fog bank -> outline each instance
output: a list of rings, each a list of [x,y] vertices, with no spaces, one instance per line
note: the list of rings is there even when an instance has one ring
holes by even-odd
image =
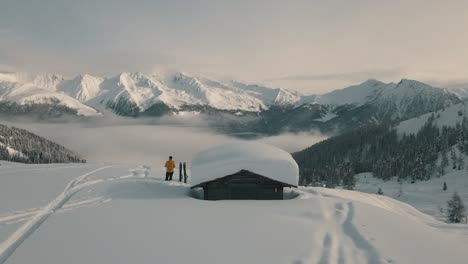
[[[63,145],[81,155],[90,162],[99,162],[117,164],[145,164],[155,168],[161,167],[169,155],[174,156],[175,160],[189,162],[194,154],[206,148],[225,143],[239,141],[239,139],[217,134],[202,128],[161,125],[127,124],[122,124],[110,126],[91,126],[85,123],[52,124],[36,123],[8,123],[6,124],[26,129],[32,132]],[[298,151],[326,138],[325,136],[318,134],[300,133],[302,134],[287,134],[259,139],[259,141],[279,147],[289,152]]]

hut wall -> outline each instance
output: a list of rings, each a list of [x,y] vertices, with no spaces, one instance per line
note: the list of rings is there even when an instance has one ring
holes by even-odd
[[[223,200],[227,199],[234,200],[283,200],[283,188],[282,184],[265,177],[246,171],[242,171],[242,172],[232,175],[207,183],[204,187],[204,200]]]

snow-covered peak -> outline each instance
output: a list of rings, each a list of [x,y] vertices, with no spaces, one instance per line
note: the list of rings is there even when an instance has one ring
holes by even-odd
[[[377,96],[379,92],[388,85],[384,83],[373,79],[370,79],[360,84],[351,86],[343,89],[333,91],[329,93],[323,95],[317,96],[316,101],[322,104],[336,105],[351,104],[359,105],[368,102],[372,100]]]
[[[62,82],[59,86],[58,90],[63,92],[82,102],[85,102],[91,99],[96,97],[100,92],[100,85],[104,79],[100,77],[96,77],[91,75],[86,74],[82,75],[81,74],[71,80]]]
[[[369,79],[363,82],[362,84],[370,86],[372,86],[384,84],[384,83],[378,80],[374,79],[370,78],[372,79]]]
[[[403,78],[398,82],[399,86],[401,84],[412,85],[416,84],[417,85],[426,85],[426,84],[416,80],[404,78]]]
[[[372,103],[388,112],[393,111],[393,118],[403,118],[414,117],[422,114],[449,106],[460,102],[459,98],[454,94],[449,92],[445,89],[434,87],[418,81],[405,79],[402,79],[400,82],[387,84],[379,93],[378,95]]]
[[[196,98],[202,100],[207,100],[205,92],[205,88],[203,84],[201,83],[200,79],[194,76],[191,76],[185,73],[176,73],[175,75],[174,73],[172,80],[168,80],[166,83],[167,86],[176,88],[178,90],[183,91],[189,94],[191,94]]]
[[[162,94],[160,81],[155,79],[151,76],[138,72],[128,73],[130,72],[123,72],[114,77],[106,79],[103,79],[99,86],[100,89],[96,96],[88,99],[87,103],[96,106],[104,102],[117,102],[122,99],[128,100],[132,103],[139,107],[142,111],[151,106],[154,102],[158,101],[158,97]]]
[[[393,88],[396,90],[404,90],[419,91],[426,90],[424,91],[435,90],[444,90],[446,89],[438,88],[434,87],[416,80],[404,79],[403,79]]]
[[[383,89],[382,96],[396,96],[400,97],[405,96],[413,96],[422,93],[434,93],[444,92],[445,90],[440,88],[436,88],[421,82],[413,80],[403,79],[397,83],[391,83],[387,84],[385,89]]]
[[[0,72],[0,83],[3,82],[17,82],[18,80],[18,74],[16,73],[4,72]]]
[[[65,106],[70,109],[76,110],[79,115],[91,116],[94,115],[101,115],[94,109],[81,103],[76,99],[60,90],[60,87],[64,84],[71,81],[66,81],[62,76],[54,74],[39,74],[35,75],[24,73],[12,73],[8,74],[0,74],[0,101],[13,102],[20,105],[32,105],[45,104]]]
[[[264,104],[268,106],[273,105],[295,105],[299,103],[304,102],[307,97],[295,91],[291,91],[281,88],[271,88],[254,84],[247,84],[235,81],[232,81],[228,84],[247,92],[260,99]]]
[[[220,109],[234,110],[257,111],[266,107],[264,100],[255,94],[248,91],[223,82],[203,77],[187,75],[188,74],[180,73],[174,75],[173,82],[167,84],[169,89],[174,89],[177,91],[181,91],[188,99],[196,104],[207,105]]]
[[[301,95],[296,92],[294,92],[280,88],[278,88],[277,91],[277,95],[274,102],[275,105],[294,105],[301,101]]]
[[[145,80],[148,84],[149,79],[150,81],[151,76],[143,73],[141,72],[123,72],[117,75],[117,76],[122,84],[124,84],[130,81],[131,82],[137,82],[141,81],[145,82]]]
[[[220,109],[255,111],[259,111],[273,105],[293,105],[301,101],[301,95],[296,92],[292,92],[284,89],[276,89],[254,85],[246,84],[234,81],[228,81],[226,82],[199,76],[192,75],[185,73],[175,73],[170,82],[166,82],[167,88],[173,88],[182,92],[198,104],[205,104]]]
[[[22,85],[32,86],[44,89],[55,90],[57,85],[65,79],[60,75],[48,73],[40,74],[18,73],[0,73],[0,82],[7,82],[18,83]]]
[[[336,105],[350,104],[359,105],[377,100],[381,100],[388,99],[400,101],[410,100],[418,96],[428,97],[446,95],[450,95],[450,93],[445,89],[434,87],[418,81],[406,79],[402,79],[399,83],[384,83],[374,79],[370,79],[360,84],[355,85],[342,89],[333,91],[323,95],[317,96],[316,102],[323,104]]]
[[[64,79],[61,75],[54,74],[50,74],[46,73],[47,74],[42,74],[36,75],[32,81],[33,86],[44,88],[51,90],[56,90],[57,85],[61,83]]]
[[[451,93],[445,89],[431,86],[427,84],[413,80],[403,79],[396,84],[392,83],[388,84],[385,89],[383,89],[380,96],[383,100],[383,98],[399,101],[401,102],[405,101],[414,100],[416,97],[420,100],[436,100],[440,97],[443,101],[445,97],[455,97],[455,94]]]

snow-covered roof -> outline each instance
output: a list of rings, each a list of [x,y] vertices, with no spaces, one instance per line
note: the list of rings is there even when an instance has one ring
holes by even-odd
[[[289,153],[283,150],[273,146],[254,142],[238,142],[221,145],[211,148],[197,154],[192,158],[191,177],[191,186],[195,186],[201,183],[214,180],[229,175],[234,174],[242,170],[247,170],[280,182],[296,186],[298,185],[299,172],[298,165]]]

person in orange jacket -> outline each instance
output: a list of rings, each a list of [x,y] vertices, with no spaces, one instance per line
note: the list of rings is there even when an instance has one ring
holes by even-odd
[[[173,173],[174,175],[174,170],[176,166],[172,156],[169,156],[169,160],[165,162],[166,172],[166,176],[165,180],[167,181],[171,181],[172,179]]]

